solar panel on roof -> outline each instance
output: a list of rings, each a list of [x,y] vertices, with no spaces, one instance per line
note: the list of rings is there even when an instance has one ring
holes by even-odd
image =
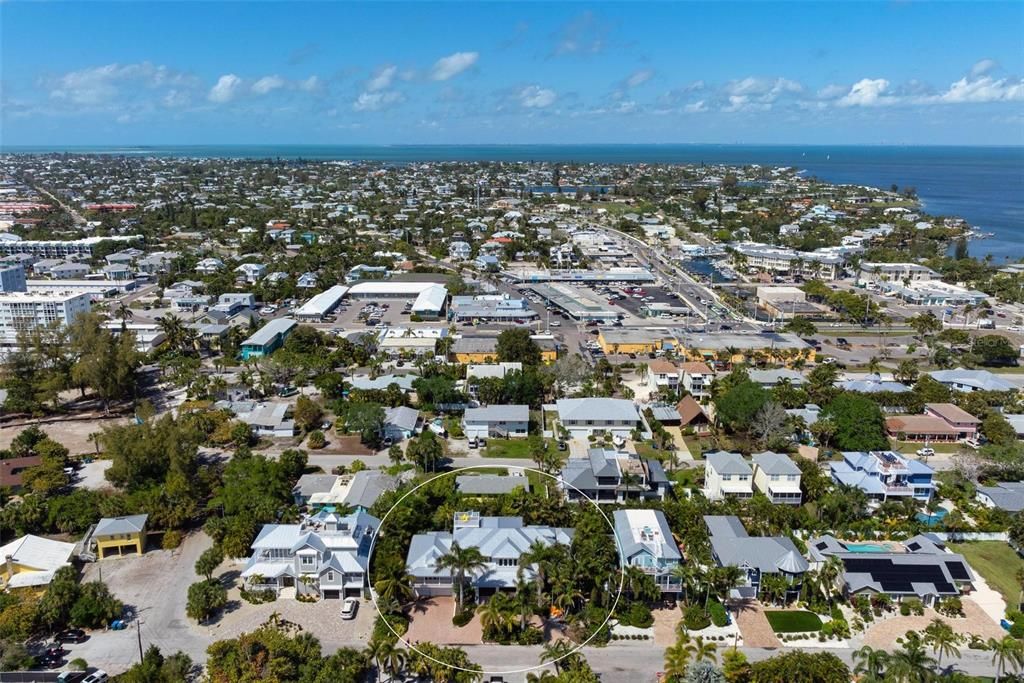
[[[940,565],[894,563],[891,559],[872,559],[844,558],[843,562],[847,572],[867,574],[887,593],[914,593],[913,584],[932,584],[939,594],[955,594],[957,590],[946,578]]]
[[[828,546],[827,542],[821,542],[815,545],[815,547],[819,550],[824,550],[828,548]]]
[[[948,561],[945,563],[951,577],[955,580],[962,581],[966,581],[970,580],[970,575],[964,563],[957,561]]]
[[[905,547],[910,550],[915,552],[920,549],[921,545],[916,542],[914,542],[909,544]]]

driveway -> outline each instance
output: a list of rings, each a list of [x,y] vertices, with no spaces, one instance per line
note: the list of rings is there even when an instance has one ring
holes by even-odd
[[[660,608],[652,609],[654,636],[654,643],[661,647],[668,647],[672,645],[676,642],[678,633],[677,628],[682,619],[682,613],[680,607],[670,608]]]
[[[938,618],[947,623],[958,633],[976,635],[983,639],[994,638],[1002,638],[1006,633],[980,606],[968,597],[962,599],[965,616],[957,618],[944,617],[931,609],[926,609],[923,616],[892,616],[868,627],[863,636],[863,644],[878,648],[892,649],[897,638],[904,637],[908,631],[921,632],[933,619]]]
[[[751,648],[778,648],[782,645],[764,614],[763,607],[757,600],[746,600],[737,608],[738,614],[736,621],[743,639],[744,645]]]
[[[105,474],[112,464],[112,460],[104,460],[100,459],[89,463],[83,463],[81,469],[77,471],[78,479],[75,486],[88,489],[99,490],[112,488],[111,484],[105,479]]]
[[[452,622],[454,611],[454,598],[441,596],[416,603],[410,616],[410,622],[406,640],[411,643],[427,641],[440,645],[469,645],[482,643],[482,629],[479,616],[475,615],[469,623],[462,627],[456,627]]]

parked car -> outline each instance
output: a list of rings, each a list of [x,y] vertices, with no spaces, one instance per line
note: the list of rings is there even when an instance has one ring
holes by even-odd
[[[109,679],[108,674],[102,670],[98,670],[83,678],[81,683],[106,683]]]
[[[350,620],[354,619],[358,610],[359,603],[356,598],[349,597],[344,599],[341,611],[341,617],[345,620]]]
[[[88,675],[86,672],[72,671],[66,671],[59,674],[56,680],[59,683],[80,683]]]
[[[58,643],[80,643],[86,641],[88,636],[83,629],[68,629],[58,633],[54,640]]]
[[[964,439],[964,445],[973,450],[980,450],[981,444],[978,440],[974,439]]]
[[[924,457],[929,457],[935,455],[935,449],[928,447],[923,447],[916,451],[917,455]]]

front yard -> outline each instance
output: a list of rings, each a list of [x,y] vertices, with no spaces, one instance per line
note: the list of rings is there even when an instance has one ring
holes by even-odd
[[[775,633],[806,633],[820,630],[822,626],[821,620],[816,614],[807,611],[789,610],[766,610],[764,613]]]
[[[482,456],[492,458],[532,459],[528,439],[521,438],[515,439],[490,438],[481,452]],[[568,452],[558,452],[556,440],[545,440],[548,452],[556,455],[562,460]]]
[[[1021,589],[1017,579],[1018,572],[1024,568],[1024,560],[1004,541],[975,541],[963,543],[948,543],[949,549],[964,556],[970,566],[982,576],[991,588],[1000,593],[1008,606],[1016,605],[1020,599]]]
[[[926,444],[922,442],[910,442],[889,438],[892,450],[897,451],[909,456],[916,456],[917,450],[925,448]],[[957,453],[965,448],[962,443],[954,442],[928,442],[927,447],[932,448],[936,453],[951,454]]]

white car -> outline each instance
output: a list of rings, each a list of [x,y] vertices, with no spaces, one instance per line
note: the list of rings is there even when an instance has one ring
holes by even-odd
[[[964,445],[973,450],[979,450],[981,446],[980,442],[975,439],[964,439]]]
[[[97,670],[86,677],[82,681],[82,683],[105,683],[109,680],[109,676],[105,671],[101,670]]]
[[[827,365],[834,364],[838,361],[833,357],[827,357],[822,360],[822,363]]]
[[[935,450],[929,447],[924,447],[916,451],[917,455],[924,457],[929,457],[935,455]]]
[[[354,619],[358,610],[359,602],[356,598],[349,597],[344,599],[341,610],[341,616],[343,620],[350,620]]]
[[[553,321],[550,323],[550,327],[556,327],[556,328],[561,326],[561,322],[557,321]]]

